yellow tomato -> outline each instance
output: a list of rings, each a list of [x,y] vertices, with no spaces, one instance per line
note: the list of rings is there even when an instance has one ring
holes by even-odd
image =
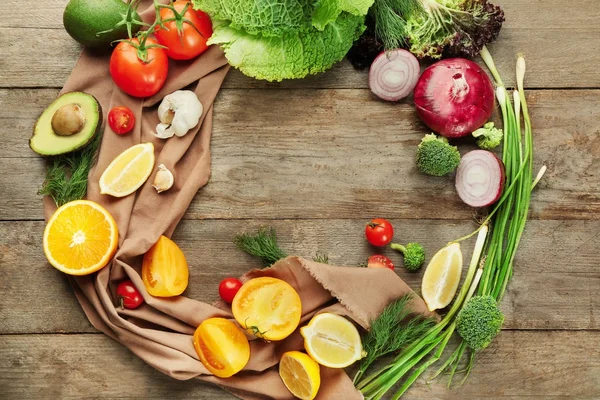
[[[248,361],[250,356],[250,346],[247,338],[244,332],[236,324],[229,320],[222,318],[209,318],[201,323],[194,333],[193,344],[202,364],[212,373],[217,377],[226,378],[230,377],[244,368]]]
[[[232,312],[237,322],[250,333],[260,338],[270,341],[282,340],[294,332],[300,321],[302,310],[300,297],[294,288],[285,281],[270,277],[261,277],[249,280],[243,285],[235,296],[232,303]]]
[[[165,236],[161,236],[159,240],[154,244],[144,256],[142,267],[142,278],[145,286],[149,294],[158,297],[170,297],[180,295],[186,288],[188,284],[189,272],[188,265],[182,250],[175,243]]]

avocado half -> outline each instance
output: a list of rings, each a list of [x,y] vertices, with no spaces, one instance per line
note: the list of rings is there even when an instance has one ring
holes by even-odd
[[[100,128],[102,119],[102,109],[94,96],[83,92],[70,92],[60,96],[55,100],[44,110],[34,126],[33,133],[29,143],[31,149],[40,155],[49,156],[62,154],[74,151],[84,146],[91,141]]]

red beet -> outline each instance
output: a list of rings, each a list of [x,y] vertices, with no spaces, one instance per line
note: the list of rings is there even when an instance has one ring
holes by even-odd
[[[469,60],[461,58],[452,58],[440,61],[425,69],[418,81],[414,93],[414,102],[419,116],[426,125],[434,131],[449,138],[455,138],[469,135],[489,120],[494,108],[494,89],[491,81],[487,74],[475,63]]]

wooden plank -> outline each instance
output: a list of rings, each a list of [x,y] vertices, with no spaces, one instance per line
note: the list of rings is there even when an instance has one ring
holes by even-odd
[[[86,398],[90,396],[97,399],[186,399],[191,397],[199,399],[234,399],[227,392],[197,380],[177,381],[151,368],[122,346],[103,335],[83,334],[79,335],[28,335],[0,336],[0,358],[5,361],[0,364],[0,397],[6,399]],[[600,332],[539,332],[505,331],[500,334],[489,348],[481,352],[467,382],[459,388],[447,390],[445,376],[427,385],[422,377],[407,393],[406,399],[433,399],[458,400],[483,399],[521,400],[527,398],[536,398],[554,400],[569,398],[588,399],[597,398],[600,391],[600,382],[597,378],[600,373],[600,351],[597,344],[600,339]]]
[[[525,8],[519,0],[499,0],[495,2],[505,9],[507,19],[498,41],[489,47],[508,86],[514,84],[514,58],[516,53],[523,52],[528,56],[528,87],[543,88],[587,87],[600,87],[600,75],[596,73],[600,55],[592,50],[600,47],[600,9],[594,0],[578,0],[571,2],[552,0],[529,2]],[[0,46],[4,51],[0,64],[0,87],[61,87],[72,69],[80,47],[62,30],[62,11],[66,2],[42,2],[7,0],[0,3],[0,15],[6,16],[0,23]],[[274,84],[249,79],[237,72],[232,72],[226,81],[225,86],[231,88],[266,87],[277,88],[350,88],[367,87],[366,72],[356,72],[345,60],[327,73],[307,79]],[[20,14],[24,8],[29,10],[26,22]],[[33,50],[24,53],[24,48]]]
[[[531,221],[527,228],[515,264],[515,276],[501,305],[506,315],[505,329],[600,329],[600,301],[596,293],[600,283],[596,252],[600,245],[600,221]],[[232,241],[237,233],[256,230],[260,225],[273,225],[277,230],[282,248],[290,254],[312,257],[318,252],[328,254],[332,263],[338,265],[358,265],[376,251],[367,244],[363,237],[365,220],[231,221],[212,220],[200,221],[183,221],[177,229],[174,238],[184,251],[190,265],[190,283],[185,295],[200,301],[211,302],[217,299],[217,285],[225,276],[238,276],[252,268],[260,268],[258,261],[236,249]],[[64,276],[47,264],[41,248],[43,222],[0,222],[0,294],[0,334],[15,333],[93,332],[75,299]],[[396,231],[396,240],[400,242],[416,241],[422,243],[430,257],[448,242],[470,232],[475,225],[469,222],[422,220],[393,220]],[[381,251],[395,261],[397,274],[415,289],[420,287],[422,272],[411,274],[402,269],[402,259],[398,253],[386,249]],[[472,250],[473,240],[462,244],[466,266]]]
[[[405,104],[394,105],[373,100],[368,90],[314,90],[302,89],[283,92],[270,90],[223,90],[215,103],[212,176],[210,183],[202,189],[188,210],[185,218],[367,218],[377,214],[397,218],[471,219],[473,211],[456,197],[453,179],[430,177],[419,173],[414,164],[416,146],[427,130],[418,119],[412,106]],[[600,212],[600,109],[594,106],[600,90],[556,91],[529,91],[529,99],[534,128],[536,166],[546,163],[549,169],[534,197],[531,217],[549,219],[599,219]],[[56,89],[0,90],[0,100],[6,107],[0,121],[6,128],[0,132],[0,169],[7,172],[0,175],[0,189],[5,195],[0,207],[0,220],[41,219],[40,199],[35,195],[43,179],[43,162],[28,147],[28,139],[36,117],[56,95]],[[473,148],[467,139],[460,144],[463,152]]]

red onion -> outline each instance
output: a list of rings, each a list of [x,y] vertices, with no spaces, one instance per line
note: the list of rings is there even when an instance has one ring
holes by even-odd
[[[414,102],[419,116],[426,125],[434,131],[449,138],[462,137],[468,135],[489,120],[494,107],[494,89],[491,81],[487,74],[475,63],[469,60],[461,58],[452,58],[440,61],[425,69],[418,81],[414,94]]]
[[[461,160],[456,172],[456,177],[455,184],[458,195],[467,205],[474,207],[483,207],[488,206],[496,202],[501,196],[503,189],[505,179],[504,166],[502,162],[497,156],[490,152],[485,150],[474,150],[464,155]]]
[[[408,51],[401,49],[397,49],[383,52],[375,59],[371,65],[369,73],[369,86],[372,92],[381,99],[389,101],[397,101],[406,97],[413,91],[418,80],[420,69],[419,63],[416,57]]]

